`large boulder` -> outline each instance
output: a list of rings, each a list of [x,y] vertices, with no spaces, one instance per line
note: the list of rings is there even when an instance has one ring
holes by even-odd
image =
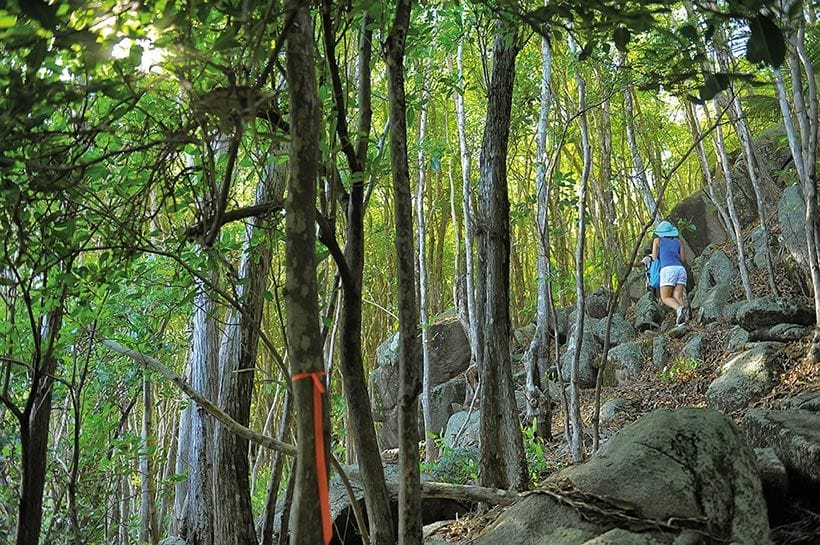
[[[764,297],[749,301],[740,305],[736,312],[736,320],[739,325],[748,331],[752,331],[767,328],[779,324],[815,325],[815,313],[813,309],[794,300],[778,297]]]
[[[658,302],[651,292],[646,292],[637,302],[634,306],[634,326],[637,331],[642,332],[650,330],[655,330],[659,327],[663,320],[663,313]]]
[[[720,369],[720,375],[709,386],[706,393],[707,407],[726,412],[731,412],[744,408],[770,391],[773,385],[776,362],[775,357],[778,350],[782,345],[778,343],[758,343],[750,349],[735,355],[722,365]]]
[[[636,337],[637,333],[634,327],[626,320],[622,314],[617,312],[613,314],[610,330],[610,346],[614,346],[631,341]],[[595,322],[595,327],[594,332],[597,339],[603,344],[605,337],[607,320],[604,318]]]
[[[820,412],[802,409],[778,410],[752,409],[744,415],[741,426],[751,444],[756,447],[769,447],[773,449],[792,477],[789,481],[816,490],[820,489]]]
[[[584,388],[591,388],[595,386],[597,371],[597,364],[602,348],[600,341],[595,337],[596,320],[587,317],[584,322],[583,330],[581,334],[581,343],[579,355],[579,387]],[[562,376],[565,382],[569,382],[572,365],[578,343],[578,335],[573,327],[568,341],[566,351],[560,359]]]
[[[462,326],[457,317],[451,314],[438,316],[429,329],[431,382],[434,403],[437,413],[434,417],[436,428],[443,428],[452,412],[452,403],[463,401],[463,379],[437,390],[438,386],[445,384],[464,372],[470,364],[471,350]],[[397,407],[399,387],[398,365],[399,349],[399,337],[398,332],[386,340],[377,348],[376,367],[370,374],[369,385],[374,420],[383,423],[379,434],[380,448],[385,449],[397,447]],[[457,392],[461,392],[460,399]]]
[[[622,429],[585,463],[561,471],[541,490],[530,494],[502,514],[474,544],[481,545],[512,543],[519,545],[661,544],[684,543],[733,543],[739,545],[763,545],[769,543],[768,520],[754,453],[731,420],[723,414],[706,409],[685,408],[673,411],[660,409]],[[704,535],[712,536],[709,541],[702,541]]]
[[[695,267],[699,269],[697,282],[690,296],[691,305],[696,308],[702,307],[706,299],[709,297],[711,290],[717,286],[730,286],[735,279],[738,278],[738,272],[736,267],[732,261],[721,249],[711,254],[704,254],[705,262],[700,263]]]
[[[810,261],[807,247],[805,217],[805,203],[799,185],[792,185],[785,189],[778,204],[778,221],[780,228],[780,244],[788,253],[790,260],[803,275],[804,283],[810,276]]]
[[[685,240],[684,250],[688,256],[693,257],[701,254],[707,246],[723,242],[727,237],[726,233],[722,226],[719,216],[714,206],[703,192],[697,192],[679,202],[669,214],[668,219],[677,226],[689,225],[693,228],[682,231],[681,238]]]
[[[634,341],[621,344],[609,350],[608,354],[609,366],[613,369],[615,382],[620,386],[631,384],[637,382],[641,375],[646,358],[644,343],[640,341]],[[605,376],[604,385],[610,385],[609,377]]]

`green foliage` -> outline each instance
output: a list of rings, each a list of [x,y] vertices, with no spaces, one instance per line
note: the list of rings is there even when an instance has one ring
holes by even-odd
[[[555,468],[549,464],[545,456],[545,446],[542,439],[536,436],[536,432],[538,424],[535,419],[531,424],[522,428],[524,442],[524,446],[531,482],[534,488],[544,481]]]
[[[428,474],[436,481],[457,484],[474,484],[478,482],[478,450],[473,448],[453,447],[444,445],[443,438],[436,436],[434,440],[439,456],[433,463],[421,462],[421,471]]]
[[[672,382],[686,380],[693,378],[702,362],[699,358],[679,356],[664,368],[661,374],[661,380],[664,382]]]

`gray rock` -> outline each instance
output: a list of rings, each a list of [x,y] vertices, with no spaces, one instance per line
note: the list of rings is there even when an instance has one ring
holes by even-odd
[[[715,541],[745,545],[763,545],[768,543],[768,521],[754,454],[729,418],[712,410],[688,408],[672,411],[658,410],[624,428],[605,443],[586,463],[563,470],[551,478],[550,494],[535,491],[527,495],[501,515],[475,543],[481,545],[512,543],[523,545],[550,545],[629,544],[633,543],[693,545],[701,543],[699,531],[709,533]],[[594,498],[610,504],[603,507],[610,510],[628,509],[631,514],[660,521],[695,519],[702,521],[699,529],[664,532],[658,531],[634,533],[622,528],[614,532],[612,519],[596,519],[594,510],[585,513],[583,500],[573,502],[574,508],[557,499],[555,495],[569,499]]]
[[[750,444],[755,447],[771,447],[790,473],[791,477],[790,481],[795,486],[820,487],[820,413],[804,410],[775,410],[753,409],[746,413],[741,422],[741,426]]]
[[[749,332],[739,326],[735,326],[730,330],[727,342],[727,349],[731,352],[735,351],[743,347],[749,340]]]
[[[606,317],[608,304],[611,297],[611,291],[606,288],[599,288],[585,299],[585,312],[590,318],[601,319]]]
[[[654,369],[661,370],[665,368],[671,359],[671,354],[669,347],[670,339],[666,336],[658,336],[653,340],[652,353],[652,362]]]
[[[719,250],[713,253],[703,265],[697,280],[697,284],[691,294],[690,300],[693,307],[700,308],[703,304],[708,294],[715,286],[722,285],[731,285],[738,275],[737,268],[724,252]]]
[[[672,537],[667,534],[661,534],[660,532],[648,533],[644,532],[638,533],[619,528],[616,528],[583,543],[583,545],[669,545],[672,541]]]
[[[618,385],[632,384],[638,380],[642,372],[644,362],[645,358],[643,341],[634,341],[619,345],[609,350],[608,355],[609,365],[614,369],[614,378]]]
[[[635,338],[637,333],[634,327],[619,313],[613,314],[610,332],[610,347],[631,341]],[[606,331],[606,318],[596,321],[594,333],[599,342],[603,345]]]
[[[780,228],[780,243],[787,251],[792,261],[803,274],[808,278],[810,274],[810,261],[807,246],[805,226],[805,204],[800,187],[793,184],[785,189],[778,204],[778,221]]]
[[[379,436],[381,449],[389,449],[397,446],[397,407],[399,387],[398,365],[399,335],[395,333],[378,347],[376,361],[377,367],[370,373],[369,386],[370,399],[375,421],[383,423]],[[451,314],[439,315],[430,327],[431,385],[434,389],[438,386],[446,383],[466,370],[470,362],[471,350],[462,326],[457,317]],[[450,395],[457,386],[451,385],[440,392],[440,413],[436,426],[444,426],[451,411],[450,406],[452,401],[461,401]]]
[[[759,226],[752,231],[749,246],[751,255],[746,257],[749,268],[757,268],[762,269],[766,268],[766,247],[763,238],[763,229]],[[770,235],[769,240],[773,258],[777,255],[777,240]]]
[[[703,344],[705,335],[701,333],[696,333],[687,341],[682,350],[682,357],[702,360],[703,356]]]
[[[737,310],[736,317],[737,323],[749,331],[761,329],[784,323],[803,325],[814,325],[815,317],[814,309],[792,300],[778,297],[767,297],[757,299],[741,304]]]
[[[655,299],[651,292],[647,292],[644,296],[640,298],[634,307],[635,317],[634,322],[634,326],[637,331],[641,332],[658,329],[663,320],[663,314],[658,302]]]
[[[780,408],[784,410],[793,409],[797,409],[815,412],[820,412],[820,390],[805,392],[793,397],[783,400],[780,405]]]
[[[749,332],[749,341],[765,341],[786,342],[795,341],[803,338],[812,333],[813,329],[811,326],[802,326],[795,324],[778,324],[771,327],[756,330]]]
[[[595,320],[586,317],[584,324],[582,335],[579,366],[579,386],[582,388],[591,388],[595,386],[598,359],[601,353],[602,347],[600,343],[594,335]],[[577,335],[573,328],[568,341],[566,351],[561,358],[561,370],[564,381],[568,383],[570,376],[570,372],[577,345]]]
[[[777,455],[774,449],[770,448],[754,448],[760,475],[763,493],[770,511],[776,511],[784,506],[788,493],[789,484],[787,472],[784,465]]]
[[[684,229],[681,234],[689,247],[685,249],[688,256],[697,256],[702,254],[708,246],[722,243],[727,237],[726,233],[721,224],[719,216],[715,207],[709,200],[703,191],[697,191],[676,204],[668,216],[669,220],[680,227],[684,225],[690,225],[694,229]]]
[[[601,422],[608,422],[614,419],[616,415],[626,407],[627,403],[625,399],[620,397],[618,398],[610,399],[603,403],[600,409],[600,418]]]
[[[449,418],[443,440],[443,444],[448,447],[478,447],[480,436],[480,410],[473,410],[472,412],[466,411],[456,412]],[[458,440],[456,443],[456,437],[461,430],[461,435],[458,436]]]
[[[699,308],[699,315],[701,322],[708,323],[731,320],[734,316],[735,309],[729,302],[732,290],[731,284],[723,283],[714,286],[706,291],[699,305],[695,308]]]
[[[453,406],[461,403],[465,397],[466,382],[464,376],[459,376],[435,387],[431,391],[432,434],[441,435],[446,427],[450,417],[454,413]],[[424,430],[423,415],[419,410],[419,430],[423,437]]]
[[[720,367],[720,376],[713,381],[708,388],[706,393],[707,407],[726,412],[730,412],[747,407],[749,403],[758,399],[770,391],[773,384],[775,363],[774,356],[780,346],[778,343],[761,343],[748,350],[733,356]]]

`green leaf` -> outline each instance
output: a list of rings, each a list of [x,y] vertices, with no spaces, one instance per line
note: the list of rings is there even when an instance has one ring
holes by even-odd
[[[18,0],[18,4],[21,11],[35,20],[39,22],[42,27],[49,30],[55,30],[57,26],[58,20],[56,15],[59,4],[50,4],[42,0]]]
[[[237,43],[235,39],[237,34],[236,29],[230,28],[224,31],[215,42],[213,46],[213,50],[220,51],[225,50],[235,46]]]
[[[620,26],[614,29],[613,40],[617,49],[622,52],[626,52],[627,46],[629,42],[631,34],[629,30],[625,27]]]
[[[578,60],[583,61],[589,57],[595,49],[596,45],[595,41],[589,41],[583,48],[579,55]]]
[[[786,51],[785,41],[782,32],[769,16],[760,14],[749,20],[749,25],[751,33],[747,43],[746,57],[749,62],[765,64],[775,67],[781,66],[784,60]]]
[[[694,25],[688,24],[682,26],[679,30],[679,34],[684,37],[693,42],[698,41],[698,32]]]
[[[18,19],[14,16],[4,12],[0,12],[0,30],[4,30],[12,28],[16,25]]]

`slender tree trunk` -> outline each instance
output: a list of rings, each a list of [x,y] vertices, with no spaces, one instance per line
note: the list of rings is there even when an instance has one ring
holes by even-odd
[[[398,0],[393,25],[386,42],[386,62],[388,70],[388,90],[391,125],[390,138],[396,232],[395,240],[397,255],[399,327],[399,396],[398,409],[399,447],[399,468],[401,475],[399,486],[399,517],[398,532],[400,545],[420,545],[422,541],[417,415],[418,411],[418,397],[421,387],[418,334],[418,318],[414,287],[415,273],[413,244],[412,207],[408,164],[404,70],[404,55],[411,10],[410,0]]]
[[[141,437],[141,443],[142,451],[139,458],[141,485],[141,509],[140,542],[155,545],[159,542],[159,531],[157,525],[154,495],[155,490],[153,469],[149,453],[154,444],[152,415],[153,409],[153,398],[151,384],[147,376],[147,371],[143,371],[143,407]]]
[[[814,362],[820,361],[820,213],[817,209],[818,193],[816,172],[817,146],[820,128],[820,121],[818,117],[818,95],[816,77],[813,64],[805,47],[805,22],[801,20],[796,34],[791,40],[794,52],[791,56],[792,73],[799,72],[794,66],[800,63],[806,75],[806,91],[809,99],[803,101],[803,109],[798,109],[800,122],[803,160],[806,175],[801,184],[806,210],[805,217],[806,227],[806,238],[810,272],[814,296],[816,318],[814,338],[808,354]],[[795,99],[803,92],[802,87],[797,88],[793,78],[793,88]],[[809,8],[809,14],[814,15],[813,9]]]
[[[481,387],[480,396],[481,403],[479,472],[482,486],[523,490],[529,485],[529,478],[514,393],[509,341],[510,337],[509,291],[510,283],[510,241],[509,204],[506,167],[516,57],[519,50],[518,33],[513,30],[505,33],[499,21],[493,51],[493,64],[481,156],[480,177],[480,193],[481,203],[480,220],[482,227],[479,237],[484,276],[483,307],[483,347],[479,366]]]
[[[187,404],[180,414],[174,472],[178,476],[186,473],[191,465],[190,437],[191,433],[191,417],[193,409],[193,404]],[[180,479],[174,486],[174,503],[169,532],[170,536],[178,536],[185,535],[184,522],[187,518],[186,511],[188,491],[188,479]]]
[[[476,363],[479,350],[479,330],[475,296],[476,292],[474,283],[475,275],[474,257],[475,231],[473,222],[474,214],[472,201],[471,166],[471,154],[467,141],[464,102],[463,35],[459,40],[457,53],[458,83],[457,89],[454,95],[462,176],[462,212],[464,227],[465,268],[466,272],[465,279],[467,299],[467,308],[468,326],[466,330],[471,348],[471,362]]]
[[[357,132],[359,136],[354,146],[347,129],[344,95],[334,50],[335,44],[331,14],[331,3],[326,0],[323,4],[323,21],[325,45],[329,64],[337,114],[337,132],[351,172],[351,185],[347,206],[346,242],[344,256],[348,274],[341,275],[343,283],[340,369],[348,408],[349,436],[352,440],[361,471],[369,523],[369,534],[375,545],[389,545],[395,542],[394,528],[378,445],[364,370],[362,350],[362,286],[365,257],[364,244],[364,212],[366,204],[364,192],[365,168],[372,117],[371,104],[371,82],[372,34],[370,17],[363,18],[357,69],[359,85],[358,96],[359,112]]]
[[[753,295],[745,257],[745,245],[741,226],[735,203],[733,177],[731,171],[731,165],[726,151],[720,115],[716,120],[715,145],[721,167],[723,171],[726,184],[727,207],[732,226],[732,231],[738,253],[738,264],[745,295],[747,300],[751,300]],[[712,100],[716,111],[721,112],[717,97]]]
[[[714,185],[714,181],[706,154],[705,147],[703,143],[703,136],[695,112],[695,106],[687,99],[682,99],[681,102],[683,106],[686,119],[694,140],[696,153],[704,180],[706,188],[707,195],[710,201],[715,207],[722,225],[727,236],[732,236],[731,220],[725,207],[717,197]]]
[[[727,114],[733,125],[741,145],[741,149],[755,197],[757,212],[760,223],[769,288],[775,296],[779,293],[775,278],[769,231],[765,206],[765,195],[760,178],[767,179],[769,176],[765,166],[758,163],[753,138],[742,108],[739,94],[730,86],[730,96],[724,96],[722,101],[727,104],[729,109]],[[730,71],[726,57],[731,54],[726,51],[729,46],[721,46],[716,55],[719,68],[725,72]]]
[[[528,401],[527,414],[529,420],[537,422],[536,435],[545,440],[551,439],[551,422],[552,410],[548,390],[542,388],[541,377],[549,365],[549,330],[552,313],[550,308],[549,245],[548,230],[549,186],[547,179],[547,142],[549,114],[552,100],[551,87],[551,74],[552,62],[550,42],[547,38],[541,37],[541,65],[542,69],[539,119],[536,132],[536,170],[538,257],[537,266],[537,298],[536,329],[524,359],[527,373],[526,392]]]
[[[424,202],[424,196],[426,185],[425,143],[427,119],[427,101],[430,97],[425,84],[421,83],[425,90],[422,95],[417,156],[418,168],[418,182],[416,190],[416,209],[418,245],[419,306],[421,325],[423,379],[421,401],[425,434],[425,458],[427,462],[433,462],[437,457],[436,449],[433,435],[437,430],[432,429],[431,384],[431,356],[430,352],[428,287],[426,251],[426,228]],[[426,72],[431,68],[428,64]]]
[[[574,462],[579,462],[584,460],[583,430],[580,412],[579,387],[579,372],[585,313],[584,267],[586,201],[587,185],[591,169],[591,150],[589,142],[587,125],[585,81],[577,66],[574,73],[578,89],[579,103],[579,121],[583,159],[583,170],[578,190],[577,209],[578,217],[577,242],[575,254],[576,294],[576,315],[575,328],[576,342],[570,374],[570,411],[569,418],[571,425],[571,433],[570,450]],[[570,36],[570,48],[573,53],[576,49],[574,42]]]
[[[211,443],[214,423],[203,407],[192,401],[190,432],[190,466],[188,482],[188,496],[186,512],[189,520],[183,525],[187,530],[186,541],[198,545],[214,545],[213,532],[213,501],[212,482],[213,454]],[[190,361],[191,377],[191,387],[210,400],[217,399],[217,379],[218,335],[216,320],[216,306],[201,280],[196,280],[197,293],[194,302],[194,310],[192,318],[192,335]]]
[[[314,247],[316,242],[314,233],[316,188],[318,182],[320,106],[315,75],[314,31],[309,6],[297,0],[288,0],[286,8],[294,20],[288,32],[286,48],[291,137],[290,160],[291,171],[286,205],[287,303],[287,333],[296,412],[297,446],[296,480],[293,501],[293,527],[290,534],[290,545],[305,545],[328,544],[332,534],[327,493],[328,434],[325,425],[323,366]]]
[[[630,156],[632,165],[632,172],[630,177],[633,182],[633,186],[638,190],[644,201],[648,215],[654,219],[653,214],[657,215],[657,204],[651,190],[646,174],[646,170],[638,146],[635,130],[635,118],[634,107],[633,88],[631,83],[627,83],[624,88],[624,114],[627,140],[630,152]],[[625,65],[626,54],[622,52],[621,59],[621,63]]]
[[[261,218],[254,218],[246,227],[245,246],[239,269],[239,284],[236,288],[237,299],[242,302],[243,308],[231,312],[226,323],[219,355],[221,386],[219,394],[219,406],[236,421],[247,427],[249,423],[260,327],[271,260],[272,248],[267,238],[258,236],[267,221]],[[256,537],[251,505],[250,464],[248,457],[248,441],[238,436],[223,426],[217,424],[214,435],[215,452],[214,459],[215,542],[226,545],[254,544]],[[257,190],[255,205],[269,202],[284,177],[272,161],[265,169]],[[253,240],[261,238],[264,242],[257,245]]]
[[[38,545],[42,525],[44,488],[46,474],[49,431],[52,402],[52,387],[58,364],[58,360],[55,354],[55,345],[60,334],[63,322],[63,296],[58,306],[44,317],[41,331],[35,333],[36,352],[33,365],[33,372],[30,378],[30,390],[24,410],[19,414],[22,461],[20,494],[16,545]]]
[[[267,489],[261,530],[258,542],[262,545],[273,545],[274,522],[277,504],[278,493],[281,482],[285,460],[285,453],[277,451],[274,456],[270,478]],[[292,396],[286,390],[284,399],[280,427],[278,437],[280,441],[285,442],[287,438],[287,434],[291,424],[292,416]]]

